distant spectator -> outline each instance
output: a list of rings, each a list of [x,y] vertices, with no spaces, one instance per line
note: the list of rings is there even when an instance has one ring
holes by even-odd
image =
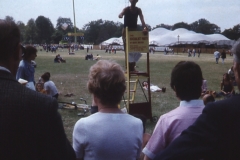
[[[233,93],[234,95],[234,88],[230,78],[229,74],[225,73],[223,74],[223,78],[221,82],[221,88],[220,95],[224,96],[226,98],[230,97]]]
[[[88,53],[85,57],[85,60],[93,60],[93,55]]]
[[[44,89],[47,93],[47,95],[49,95],[57,99],[58,99],[58,91],[53,81],[50,80],[50,74],[49,72],[45,72],[41,77],[44,84]]]
[[[224,61],[226,57],[226,53],[224,49],[223,49],[221,53],[222,64],[224,64]]]
[[[65,61],[60,55],[59,53],[58,56],[57,54],[54,60],[55,63],[66,63],[66,59]]]
[[[207,80],[203,79],[202,82],[202,96],[205,94],[208,89],[207,86]]]
[[[199,49],[198,47],[198,57],[200,57],[201,51],[200,47]]]
[[[220,53],[217,48],[216,51],[214,53],[215,61],[216,59],[216,63],[217,65],[220,57]]]
[[[47,94],[46,90],[44,90],[44,84],[40,82],[39,82],[37,83],[36,84],[36,91],[44,94]]]
[[[20,61],[16,77],[17,80],[21,78],[22,79],[26,80],[29,82],[25,85],[29,88],[33,90],[35,90],[35,80],[34,78],[35,70],[31,62],[33,59],[34,61],[37,56],[37,49],[35,47],[31,46],[27,46],[25,47],[26,48],[22,47],[23,52],[22,57],[23,59]]]
[[[210,102],[215,102],[215,99],[213,95],[209,94],[205,94],[202,99],[203,99],[204,105],[205,105]]]

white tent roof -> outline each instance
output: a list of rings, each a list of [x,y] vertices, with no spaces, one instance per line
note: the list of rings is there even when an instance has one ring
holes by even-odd
[[[216,34],[206,35],[192,31],[182,28],[177,29],[173,31],[163,28],[157,28],[149,32],[149,45],[165,46],[169,46],[178,44],[178,35],[179,37],[179,44],[196,44],[201,43],[210,44],[217,43],[218,45],[222,45],[226,44],[227,45],[235,43],[224,36],[220,34]],[[115,37],[113,38],[111,38],[101,43],[103,45],[107,45],[115,43],[122,45],[123,44],[122,37],[117,38]]]
[[[111,38],[101,43],[101,45],[105,45],[116,44],[123,45],[122,37],[116,38],[118,37],[115,37]]]

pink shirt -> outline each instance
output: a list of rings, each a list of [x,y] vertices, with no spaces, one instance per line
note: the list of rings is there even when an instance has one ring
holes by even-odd
[[[156,125],[152,135],[146,146],[143,150],[142,152],[151,159],[153,159],[156,155],[158,153],[163,149],[167,147],[174,139],[180,135],[182,131],[186,129],[192,124],[193,124],[200,114],[201,114],[204,107],[204,104],[202,100],[192,100],[188,102],[186,101],[182,101],[180,102],[180,106],[173,110],[161,116]]]

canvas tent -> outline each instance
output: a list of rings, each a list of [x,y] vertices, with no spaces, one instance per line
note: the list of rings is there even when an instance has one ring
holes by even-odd
[[[177,29],[173,31],[163,28],[157,28],[149,32],[149,45],[152,46],[172,46],[182,44],[203,44],[208,45],[212,44],[221,45],[230,45],[234,44],[235,41],[233,41],[220,34],[214,34],[206,35],[192,31],[182,28]],[[123,45],[122,37],[117,38],[115,37],[107,40],[101,43],[101,45],[107,45],[116,44]]]

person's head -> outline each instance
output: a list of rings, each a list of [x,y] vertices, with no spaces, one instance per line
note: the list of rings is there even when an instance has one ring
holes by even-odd
[[[230,81],[230,75],[228,73],[224,73],[223,76],[223,80],[226,81]]]
[[[29,45],[25,47],[25,50],[22,57],[24,58],[22,59],[29,61],[34,60],[37,56],[37,49],[34,47]]]
[[[203,99],[204,105],[205,105],[210,102],[215,102],[215,99],[213,95],[209,94],[205,94],[202,99]]]
[[[128,1],[132,4],[130,5],[134,5],[135,6],[138,1],[139,0],[130,0]]]
[[[240,41],[237,41],[234,45],[231,51],[233,53],[234,61],[233,59],[234,63],[233,61],[234,65],[233,63],[233,69],[235,77],[235,79],[238,85],[239,90],[240,88]]]
[[[106,60],[100,60],[90,68],[88,84],[87,85],[89,92],[95,96],[100,102],[102,105],[111,107],[112,106],[117,105],[121,100],[124,93],[126,89],[125,78],[124,72],[121,66],[115,62]]]
[[[44,82],[45,82],[49,81],[50,77],[50,73],[49,72],[45,72],[41,77]]]
[[[10,70],[13,75],[16,75],[18,67],[19,62],[21,59],[21,55],[22,55],[21,51],[20,38],[20,32],[18,26],[13,22],[11,22],[0,19],[0,65]]]
[[[198,99],[200,97],[202,89],[201,87],[202,85],[202,80],[203,78],[201,69],[198,64],[195,63],[190,61],[180,61],[173,69],[171,75],[171,80],[170,85],[172,89],[176,92],[176,96],[181,100],[189,101],[194,99]]]
[[[147,87],[148,86],[148,82],[147,81],[143,81],[142,84],[143,87]]]
[[[36,86],[36,91],[40,92],[43,88],[43,83],[37,83]]]

